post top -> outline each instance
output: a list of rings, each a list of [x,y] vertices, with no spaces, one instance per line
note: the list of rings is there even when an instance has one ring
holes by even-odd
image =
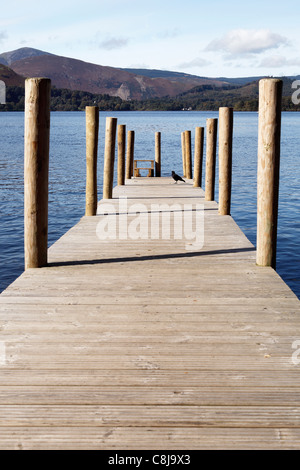
[[[282,82],[282,79],[276,78],[262,78],[264,79],[260,79],[259,82],[272,82],[274,83],[279,82],[277,83]]]
[[[51,82],[51,79],[46,77],[29,77],[25,79],[26,82],[33,81],[47,81]]]
[[[229,112],[233,111],[233,107],[229,107],[231,106],[227,107],[219,107],[219,110],[224,111],[228,110]]]

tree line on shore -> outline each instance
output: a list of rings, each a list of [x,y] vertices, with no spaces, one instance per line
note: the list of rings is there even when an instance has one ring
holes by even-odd
[[[258,89],[254,87],[252,91],[248,96],[240,92],[239,87],[229,87],[222,89],[209,85],[204,85],[182,94],[175,97],[153,98],[141,101],[137,100],[125,101],[118,97],[113,97],[106,94],[97,94],[81,91],[75,91],[67,89],[59,89],[52,86],[51,95],[51,111],[84,111],[86,106],[98,106],[100,110],[105,111],[177,111],[184,110],[207,111],[217,111],[219,107],[228,106],[232,107],[236,111],[258,111]],[[8,86],[6,89],[6,104],[0,105],[0,111],[24,111],[24,106],[25,98],[24,87],[16,86]],[[291,98],[291,94],[282,97],[282,111],[300,111],[300,106],[293,103]]]

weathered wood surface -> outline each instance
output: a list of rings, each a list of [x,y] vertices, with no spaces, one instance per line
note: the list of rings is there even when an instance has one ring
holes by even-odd
[[[99,108],[96,106],[86,106],[85,110],[86,116],[86,207],[85,216],[95,216],[97,211],[97,205],[98,201],[97,194],[97,169],[98,147],[99,121]]]
[[[153,216],[167,212],[167,206],[154,207],[150,204],[170,204],[173,217],[178,209],[175,204],[204,204],[204,246],[191,250],[186,239],[99,240],[96,233],[97,224],[107,216],[84,217],[48,250],[49,267],[28,270],[0,295],[0,449],[299,449],[300,442],[300,365],[293,362],[293,343],[299,339],[300,313],[298,299],[272,268],[255,266],[255,249],[229,216],[219,216],[216,202],[205,201],[202,189],[193,187],[192,182],[174,184],[171,178],[138,178],[114,189],[108,212],[125,222],[124,198],[120,211],[118,196],[127,197],[127,226],[138,217],[134,210],[141,210],[140,221],[145,221],[151,208]],[[98,215],[103,208],[107,201],[98,203]]]
[[[25,269],[45,266],[47,262],[48,226],[48,184],[49,162],[50,118],[50,105],[51,83],[50,79],[44,78],[29,78],[25,80],[25,114],[24,143],[24,255]]]

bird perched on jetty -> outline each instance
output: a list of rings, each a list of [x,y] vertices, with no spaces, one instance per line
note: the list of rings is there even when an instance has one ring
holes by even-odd
[[[184,180],[178,175],[173,171],[172,172],[172,177],[175,181],[176,184],[179,180],[180,181],[185,182],[185,180]]]

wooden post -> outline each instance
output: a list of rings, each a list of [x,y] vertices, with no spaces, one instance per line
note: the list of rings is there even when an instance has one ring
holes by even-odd
[[[210,201],[214,201],[215,183],[215,176],[216,154],[217,130],[217,125],[218,119],[214,118],[207,119],[206,134],[206,166],[205,189],[205,200]]]
[[[231,195],[232,171],[232,146],[233,124],[233,108],[227,107],[221,107],[219,110],[219,215],[230,215]]]
[[[155,135],[155,175],[156,177],[160,177],[161,175],[161,132],[156,132]]]
[[[51,84],[50,79],[44,78],[31,78],[25,80],[25,118],[24,141],[24,238],[25,260],[25,269],[45,266],[47,262],[48,226],[48,190],[49,156],[50,116],[50,106]]]
[[[201,187],[202,179],[203,154],[204,138],[204,128],[202,127],[196,127],[195,132],[195,141],[194,162],[194,187]]]
[[[118,185],[124,185],[125,183],[125,152],[126,130],[126,126],[124,125],[119,125],[118,128]]]
[[[115,152],[116,131],[117,123],[117,118],[106,117],[106,121],[105,142],[104,165],[103,192],[103,199],[112,199],[113,187],[114,166]]]
[[[192,156],[191,137],[191,131],[187,131],[189,130],[185,131],[185,152],[186,172],[186,178],[188,179],[192,179]]]
[[[85,216],[95,216],[97,211],[97,165],[98,143],[99,121],[99,108],[96,106],[86,106],[86,176],[86,209]]]
[[[258,141],[257,207],[257,240],[256,263],[261,266],[270,266],[276,269],[276,253],[277,231],[278,205],[279,179],[280,155],[281,112],[282,86],[282,81],[278,79],[262,79],[259,83],[259,118]]]
[[[183,170],[183,176],[186,177],[186,160],[185,143],[185,134],[183,131],[181,134],[181,144],[182,152]]]
[[[128,131],[127,146],[126,165],[126,179],[130,179],[133,175],[133,170],[134,150],[134,144],[135,132],[133,131]]]

